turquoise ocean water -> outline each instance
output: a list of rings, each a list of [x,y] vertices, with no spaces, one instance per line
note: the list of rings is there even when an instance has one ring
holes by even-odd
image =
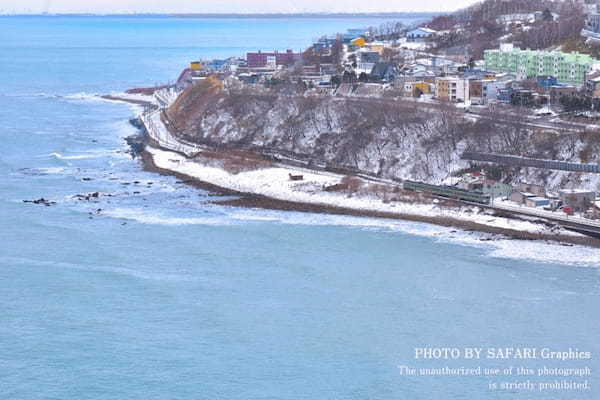
[[[239,55],[258,49],[301,49],[319,36],[382,21],[351,19],[207,19],[82,17],[0,17],[0,281],[0,399],[240,399],[597,399],[600,395],[597,374],[589,391],[490,391],[488,383],[494,381],[523,381],[524,377],[409,377],[400,375],[398,366],[433,367],[588,366],[598,371],[600,319],[600,252],[593,250],[515,241],[478,242],[475,235],[417,223],[210,206],[211,194],[188,187],[174,179],[146,172],[126,154],[125,137],[136,132],[126,122],[137,111],[129,105],[99,101],[94,95],[172,81],[190,59]],[[508,347],[523,346],[592,352],[592,361],[514,360],[414,360],[414,347]],[[95,202],[78,201],[73,195],[94,192],[106,193]],[[42,197],[58,203],[50,208],[21,202]],[[554,380],[531,377],[533,382]]]

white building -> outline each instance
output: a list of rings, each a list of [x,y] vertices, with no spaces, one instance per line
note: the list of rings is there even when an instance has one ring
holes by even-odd
[[[458,102],[468,102],[470,98],[469,80],[464,78],[454,77],[441,77],[436,79],[436,85],[435,94],[436,98],[443,101]]]

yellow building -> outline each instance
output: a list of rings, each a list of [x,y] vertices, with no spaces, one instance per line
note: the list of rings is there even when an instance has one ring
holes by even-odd
[[[364,47],[366,43],[366,41],[364,38],[360,37],[351,41],[351,45],[353,46],[360,47]]]
[[[410,97],[418,97],[423,94],[430,94],[431,90],[431,86],[429,83],[421,81],[417,81],[413,82],[406,82],[404,85],[404,95]]]
[[[430,86],[428,83],[424,82],[415,82],[413,85],[413,87],[415,91],[419,90],[421,94],[429,94],[430,92]]]
[[[190,69],[193,71],[198,71],[202,70],[202,66],[201,62],[197,61],[190,63]]]

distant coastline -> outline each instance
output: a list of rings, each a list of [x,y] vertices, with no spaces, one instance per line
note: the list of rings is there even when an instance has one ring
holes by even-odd
[[[334,18],[347,19],[373,18],[394,19],[403,18],[428,19],[445,13],[442,12],[399,12],[397,13],[119,13],[113,14],[91,13],[34,13],[0,14],[0,17],[46,17],[50,18],[55,17],[112,17],[145,18],[149,17],[160,18],[181,18],[204,19],[219,19],[224,18],[247,19],[287,19],[291,18],[302,19],[330,19]]]

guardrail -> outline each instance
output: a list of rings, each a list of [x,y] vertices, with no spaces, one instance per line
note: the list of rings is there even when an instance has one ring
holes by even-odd
[[[489,162],[506,165],[528,167],[575,172],[600,173],[600,164],[586,164],[549,160],[522,157],[516,156],[486,153],[472,152],[464,152],[461,157],[461,159],[465,160]]]
[[[202,149],[201,147],[183,142],[173,137],[160,119],[162,111],[160,110],[144,113],[140,117],[146,129],[148,136],[161,147],[170,150],[186,155],[188,157],[192,157],[199,153]]]

